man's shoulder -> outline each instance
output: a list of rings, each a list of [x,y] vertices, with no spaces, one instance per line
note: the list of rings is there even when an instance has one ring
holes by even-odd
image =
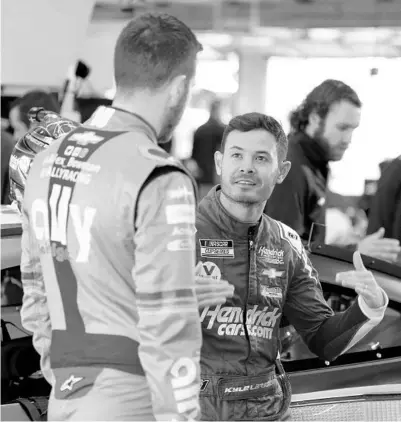
[[[262,214],[262,218],[264,225],[265,229],[268,233],[271,238],[275,239],[282,244],[284,248],[288,248],[295,252],[298,254],[302,253],[303,248],[303,244],[301,239],[298,233],[293,229],[289,226],[265,214]]]

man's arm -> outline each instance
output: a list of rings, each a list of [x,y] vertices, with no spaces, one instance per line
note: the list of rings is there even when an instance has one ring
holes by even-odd
[[[50,364],[50,354],[51,334],[52,330],[43,276],[36,239],[31,231],[28,215],[24,209],[22,215],[22,226],[23,230],[21,244],[22,251],[21,260],[21,279],[24,293],[23,298],[23,304],[21,310],[21,319],[23,327],[27,330],[33,333],[33,345],[35,349],[39,354],[41,358],[41,368],[44,378],[51,384],[53,384],[53,375]]]
[[[311,351],[320,357],[330,361],[334,359],[352,347],[366,335],[373,328],[381,322],[388,302],[388,297],[384,293],[385,305],[376,309],[370,309],[362,297],[358,295],[358,300],[346,311],[334,314],[324,298],[317,272],[313,267],[300,240],[293,231],[281,224],[281,230],[283,238],[291,246],[293,258],[292,264],[292,276],[289,282],[289,288],[284,309],[284,313],[290,322],[300,334]]]
[[[158,169],[139,195],[136,220],[136,232],[134,236],[135,250],[135,265],[132,272],[135,285],[139,318],[138,326],[140,339],[139,355],[151,390],[154,414],[157,420],[187,420],[197,417],[199,410],[199,404],[201,329],[197,300],[195,294],[195,199],[190,179],[183,173],[170,169]]]
[[[282,222],[290,227],[297,232],[300,236],[304,236],[306,228],[304,224],[305,216],[307,212],[305,199],[308,187],[306,178],[300,168],[294,167],[290,171],[286,178],[281,184],[276,185],[273,192],[266,205],[264,212],[270,217]]]

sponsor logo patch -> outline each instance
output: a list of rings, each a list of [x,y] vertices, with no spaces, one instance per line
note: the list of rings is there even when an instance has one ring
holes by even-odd
[[[278,287],[270,287],[263,285],[260,286],[260,291],[262,296],[265,297],[273,298],[282,299],[282,290]]]
[[[171,200],[184,199],[188,198],[192,198],[195,196],[194,195],[193,191],[189,189],[185,186],[182,186],[175,189],[168,191],[167,192],[167,198]]]
[[[174,224],[174,225],[182,223],[191,224],[195,224],[195,204],[176,204],[174,205],[168,205],[165,209],[167,224]]]
[[[73,387],[79,382],[83,380],[83,377],[76,377],[73,375],[72,375],[61,385],[60,390],[61,391],[72,391]]]
[[[279,271],[274,268],[269,268],[262,271],[262,275],[264,275],[268,277],[270,279],[275,279],[281,277],[282,277],[285,275],[285,271]]]
[[[72,134],[69,138],[70,141],[74,141],[78,143],[77,144],[81,145],[96,144],[101,141],[105,139],[104,138],[98,135],[93,131],[88,131],[90,132],[79,132]]]
[[[217,281],[221,280],[221,272],[219,268],[215,263],[207,261],[208,262],[204,262],[199,266],[197,270],[196,276],[203,278],[211,278],[216,280]]]
[[[258,250],[258,255],[266,262],[270,264],[276,264],[280,265],[284,264],[284,251],[280,249],[268,249],[268,248],[264,246],[260,246]]]
[[[231,240],[209,239],[199,239],[201,254],[202,257],[221,258],[234,258],[234,242]]]
[[[270,307],[266,306],[262,308],[255,304],[251,309],[247,309],[245,325],[244,322],[244,312],[241,307],[223,306],[219,305],[212,309],[209,306],[203,309],[200,319],[204,330],[215,330],[218,336],[226,337],[229,336],[244,336],[247,334],[251,337],[267,339],[269,340],[273,338],[273,331],[281,316],[280,308],[276,307]]]
[[[195,227],[176,227],[173,229],[172,236],[193,236],[197,231]]]
[[[177,239],[170,241],[167,245],[167,249],[170,251],[179,251],[190,250],[194,250],[194,242],[192,239],[188,238],[185,238],[181,239]]]

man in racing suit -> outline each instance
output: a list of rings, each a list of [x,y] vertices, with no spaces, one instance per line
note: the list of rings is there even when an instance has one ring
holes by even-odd
[[[201,404],[202,420],[278,420],[286,415],[291,399],[290,385],[280,362],[279,325],[284,312],[313,353],[329,361],[348,350],[382,319],[388,300],[383,290],[379,288],[371,273],[364,269],[359,253],[354,256],[355,271],[339,275],[344,285],[355,289],[359,294],[358,300],[346,311],[335,315],[324,299],[316,270],[312,266],[298,234],[287,226],[263,214],[263,208],[276,183],[283,181],[291,165],[286,161],[287,139],[279,123],[272,118],[258,113],[250,113],[231,120],[224,134],[222,152],[216,152],[216,169],[221,178],[221,186],[214,187],[199,205],[196,223],[198,272],[200,276],[227,280],[235,286],[234,296],[223,305],[205,308],[201,313],[203,340],[201,356]]]
[[[199,364],[201,332],[194,280],[195,255],[194,250],[195,197],[193,183],[183,167],[156,144],[168,140],[184,109],[194,73],[197,53],[201,48],[194,35],[182,22],[168,15],[146,14],[133,19],[121,33],[115,48],[115,74],[117,93],[112,107],[99,109],[85,127],[79,127],[52,144],[34,159],[26,184],[23,207],[22,261],[21,266],[24,296],[21,314],[23,326],[33,332],[33,344],[41,356],[41,369],[52,387],[48,416],[49,420],[186,420],[197,417],[199,406]]]

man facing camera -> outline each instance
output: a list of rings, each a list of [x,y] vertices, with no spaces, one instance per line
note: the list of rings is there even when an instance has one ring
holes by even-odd
[[[355,271],[339,274],[344,285],[355,289],[360,297],[346,312],[335,314],[324,299],[318,276],[309,259],[298,234],[286,225],[263,214],[263,209],[275,186],[283,183],[292,165],[286,160],[288,143],[282,128],[274,118],[257,113],[250,113],[233,118],[224,132],[221,151],[215,153],[216,172],[221,176],[221,184],[212,189],[200,203],[196,220],[198,277],[215,278],[217,286],[223,278],[234,286],[234,295],[223,305],[205,307],[201,313],[203,340],[201,355],[201,404],[202,420],[279,420],[286,417],[291,400],[291,388],[280,361],[279,327],[283,313],[295,327],[312,352],[325,359],[331,361],[350,348],[381,321],[389,299],[370,273],[364,268],[359,253],[354,254]]]

